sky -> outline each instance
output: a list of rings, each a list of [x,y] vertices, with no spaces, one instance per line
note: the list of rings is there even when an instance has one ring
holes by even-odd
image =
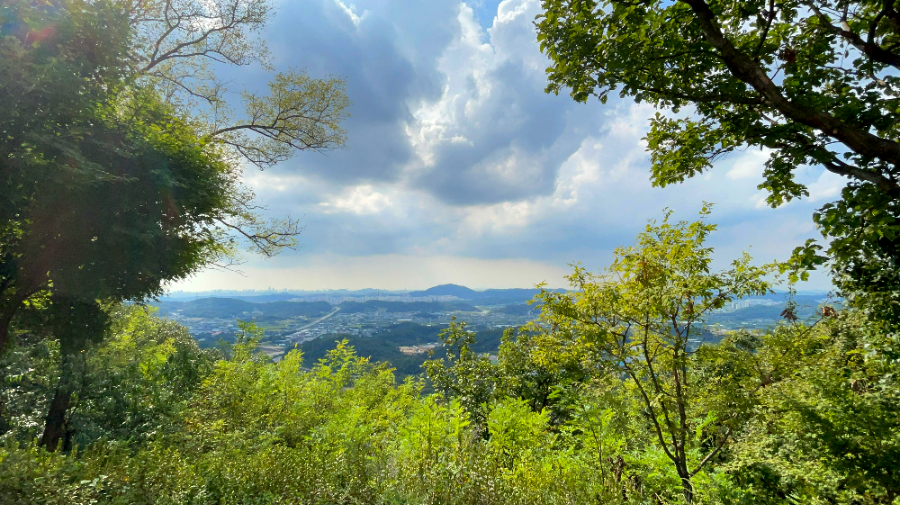
[[[443,0],[309,0],[280,2],[264,34],[276,69],[302,68],[315,77],[344,76],[351,104],[346,148],[325,153],[304,152],[264,172],[249,167],[243,176],[272,217],[297,216],[304,228],[296,249],[270,259],[248,255],[237,271],[208,269],[169,288],[195,292],[218,289],[421,289],[446,282],[477,288],[531,287],[540,282],[562,288],[574,261],[595,270],[610,264],[615,247],[631,244],[648,220],[661,218],[667,207],[678,220],[695,220],[704,201],[715,203],[711,219],[719,227],[710,239],[719,268],[746,250],[760,263],[785,258],[806,239],[819,237],[810,217],[816,208],[837,197],[845,180],[814,166],[802,169],[797,179],[809,185],[810,197],[773,210],[765,204],[765,193],[757,189],[768,153],[753,148],[719,160],[713,169],[680,185],[654,189],[650,182],[650,162],[643,139],[655,110],[625,97],[579,104],[567,95],[545,94],[547,58],[540,53],[533,23],[540,10],[540,0],[469,1]],[[229,76],[248,89],[264,89],[267,76],[261,68],[243,68]],[[829,280],[823,275],[816,275],[800,289],[829,289]]]

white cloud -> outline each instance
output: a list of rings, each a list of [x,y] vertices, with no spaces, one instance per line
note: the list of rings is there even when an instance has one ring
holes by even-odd
[[[541,10],[536,0],[506,0],[500,4],[493,26],[485,31],[475,19],[473,10],[464,3],[459,4],[456,21],[459,31],[437,60],[436,67],[445,80],[439,96],[411,103],[412,120],[407,123],[406,132],[416,157],[407,164],[407,176],[412,184],[429,190],[443,200],[461,204],[489,204],[523,198],[552,191],[554,171],[570,152],[558,153],[560,142],[578,145],[561,136],[566,123],[565,114],[574,104],[543,93],[547,60],[540,52],[535,42],[534,16]],[[551,107],[550,103],[559,103],[560,107]]]
[[[764,164],[770,158],[771,151],[767,149],[761,150],[752,150],[748,151],[742,155],[734,162],[732,167],[725,175],[732,180],[737,180],[757,178],[761,177],[764,169]]]
[[[601,174],[600,158],[602,154],[603,144],[595,137],[589,137],[584,139],[578,150],[574,153],[561,165],[557,182],[557,188],[553,195],[554,205],[571,206],[578,202],[580,189],[598,182]]]
[[[808,185],[809,195],[808,201],[813,202],[819,202],[825,200],[834,200],[839,196],[841,191],[846,185],[847,179],[826,170],[823,170],[817,180]]]
[[[333,0],[336,5],[348,16],[353,24],[358,27],[361,22],[366,16],[368,14],[368,10],[363,12],[362,16],[356,14],[356,5],[350,4],[349,6],[340,0]]]
[[[457,19],[460,29],[459,38],[450,45],[438,62],[437,67],[444,74],[446,79],[441,96],[438,100],[420,103],[413,113],[414,121],[407,126],[407,134],[413,147],[419,156],[421,165],[428,167],[435,166],[436,150],[441,144],[459,142],[456,138],[468,143],[464,128],[465,124],[471,122],[480,108],[478,98],[491,97],[491,84],[485,73],[494,57],[492,46],[483,41],[484,33],[480,25],[475,21],[472,9],[462,2]]]
[[[326,213],[341,212],[348,212],[360,215],[378,214],[392,206],[392,198],[386,194],[378,192],[369,185],[353,187],[342,196],[320,203]]]
[[[268,171],[248,170],[244,175],[244,180],[250,188],[257,192],[295,193],[300,191],[310,183],[307,178],[300,174],[292,173],[275,173]]]
[[[531,202],[525,201],[521,202],[505,202],[491,205],[467,207],[464,211],[464,217],[458,232],[462,235],[479,236],[488,233],[500,235],[518,232],[531,221],[538,209],[538,205]]]
[[[756,193],[750,197],[751,202],[753,203],[753,207],[757,209],[767,209],[771,208],[767,200],[768,194],[761,191]]]

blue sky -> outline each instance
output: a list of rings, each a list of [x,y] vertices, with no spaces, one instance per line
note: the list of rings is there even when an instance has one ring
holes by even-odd
[[[308,0],[280,2],[265,34],[276,68],[305,68],[312,76],[339,75],[345,77],[351,102],[347,148],[325,154],[303,153],[263,173],[249,168],[244,175],[272,216],[302,216],[301,247],[270,260],[249,256],[240,273],[210,269],[171,287],[184,290],[285,288],[298,289],[358,288],[417,289],[451,281],[475,288],[528,287],[542,281],[561,287],[573,261],[598,269],[609,263],[614,247],[631,243],[648,219],[660,218],[664,208],[672,208],[679,219],[693,220],[704,200],[715,204],[712,220],[720,225],[712,240],[720,266],[746,249],[761,262],[786,258],[794,247],[817,234],[811,220],[812,211],[837,196],[844,181],[814,166],[801,171],[800,180],[809,184],[810,198],[772,210],[757,187],[767,154],[756,149],[735,153],[704,175],[677,186],[653,189],[643,140],[653,109],[624,98],[578,105],[567,96],[545,95],[547,59],[539,52],[532,22],[541,9],[539,0],[461,2],[449,0]],[[266,77],[260,69],[248,68],[228,76],[249,89],[264,88]],[[802,289],[828,289],[828,280],[820,275]]]

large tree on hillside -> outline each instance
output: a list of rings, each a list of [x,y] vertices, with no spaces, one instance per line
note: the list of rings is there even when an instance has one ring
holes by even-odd
[[[716,272],[711,269],[713,249],[705,242],[716,226],[705,221],[711,209],[705,205],[701,212],[701,219],[695,222],[672,222],[669,210],[661,223],[650,222],[632,247],[616,248],[614,262],[601,274],[593,274],[578,266],[568,278],[573,288],[568,294],[544,290],[534,299],[542,305],[540,318],[525,328],[535,333],[533,348],[537,360],[549,363],[571,356],[598,375],[608,374],[623,381],[631,403],[638,406],[655,445],[672,464],[681,482],[685,503],[694,501],[694,479],[731,441],[731,433],[739,424],[742,409],[735,408],[740,399],[733,395],[731,403],[717,403],[708,397],[720,394],[730,385],[703,381],[697,372],[696,344],[701,340],[708,316],[737,299],[770,293],[772,285],[764,279],[772,273],[772,266],[754,267],[748,253],[732,261],[729,268]]]
[[[47,2],[14,0],[0,8],[0,155],[0,180],[4,185],[0,208],[0,348],[7,343],[9,324],[28,298],[53,286],[56,291],[80,284],[64,280],[71,269],[96,286],[105,275],[128,277],[128,281],[85,295],[91,300],[111,294],[120,299],[136,299],[158,293],[164,281],[181,278],[203,265],[233,255],[237,239],[247,240],[256,251],[269,256],[290,245],[299,231],[295,220],[262,220],[252,192],[239,182],[245,161],[265,167],[304,149],[323,150],[341,146],[345,136],[338,123],[345,117],[348,103],[341,78],[314,79],[299,71],[274,75],[267,97],[246,90],[240,97],[246,113],[237,115],[227,107],[228,92],[211,71],[213,64],[267,64],[265,45],[251,36],[263,26],[272,8],[266,0],[110,0],[102,1],[58,0]],[[122,206],[142,209],[162,230],[174,227],[203,235],[204,252],[196,251],[190,267],[176,272],[158,265],[125,266],[127,262],[173,250],[134,232],[134,242],[123,245],[110,237],[129,228],[132,216],[120,211]],[[215,212],[194,212],[177,198],[208,200]],[[86,271],[87,261],[102,264],[118,257],[120,265]],[[180,165],[184,179],[160,175]],[[82,244],[83,235],[91,239],[89,248]],[[194,185],[213,184],[214,190]]]
[[[327,149],[341,144],[344,134],[337,125],[347,104],[340,79],[315,80],[300,73],[276,75],[268,98],[244,93],[248,116],[223,123],[223,116],[194,115],[195,104],[166,88],[179,70],[202,78],[205,58],[253,51],[243,35],[259,21],[240,14],[245,6],[264,6],[262,1],[182,3],[60,0],[48,2],[18,0],[5,3],[0,14],[0,154],[0,351],[10,342],[10,329],[18,316],[21,329],[60,339],[64,372],[49,411],[42,443],[53,449],[65,437],[65,414],[76,386],[79,353],[101,336],[107,320],[100,301],[138,300],[160,293],[165,283],[185,277],[205,266],[233,255],[238,237],[245,239],[258,251],[268,256],[291,244],[298,231],[294,221],[263,222],[250,192],[240,184],[241,154],[251,162],[283,160],[298,149]],[[182,82],[181,93],[200,97],[206,87]],[[140,6],[146,18],[135,18],[135,6]],[[186,9],[177,20],[172,14],[174,8]],[[222,99],[208,101],[221,112]],[[161,33],[151,28],[163,22]]]
[[[543,0],[544,12],[537,21],[541,49],[551,58],[548,92],[569,88],[574,99],[584,102],[594,95],[604,102],[613,90],[673,113],[655,115],[647,138],[652,160],[652,181],[659,186],[680,182],[706,170],[725,154],[746,146],[767,147],[771,152],[760,188],[769,191],[768,202],[774,207],[808,194],[807,188],[795,179],[799,167],[816,164],[848,179],[840,200],[824,206],[813,218],[829,242],[828,258],[838,287],[853,301],[894,322],[900,322],[900,82],[900,3],[890,0],[676,0]],[[812,243],[794,254],[807,267],[824,262]]]
[[[125,99],[118,96],[125,84],[129,29],[124,16],[111,5],[100,2],[55,9],[27,4],[9,5],[4,12],[0,96],[6,113],[0,121],[3,133],[0,163],[0,213],[3,233],[0,247],[0,345],[6,345],[13,316],[20,314],[21,328],[61,341],[62,375],[48,413],[43,442],[53,448],[65,435],[65,415],[74,391],[83,353],[89,343],[103,337],[107,317],[98,300],[117,301],[142,298],[159,292],[163,282],[184,277],[220,255],[227,246],[219,222],[237,216],[230,196],[236,192],[236,182],[227,164],[206,147],[189,128],[152,94],[133,87]]]

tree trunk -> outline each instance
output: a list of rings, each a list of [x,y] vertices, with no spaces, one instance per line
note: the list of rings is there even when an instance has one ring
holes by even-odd
[[[70,406],[72,393],[70,388],[57,387],[56,391],[48,412],[45,423],[45,427],[41,441],[41,445],[52,452],[60,447],[60,441],[63,442],[63,451],[68,443],[68,425],[67,412]]]
[[[0,356],[2,356],[10,343],[10,327],[18,307],[18,304],[8,307],[4,307],[4,310],[0,311]],[[0,398],[0,435],[5,433],[12,427],[5,417],[5,405]],[[0,380],[6,380],[6,371],[4,370],[0,375]]]
[[[679,467],[678,472],[682,482],[683,495],[687,504],[692,504],[694,492],[692,483],[691,478],[686,468],[683,470]]]
[[[4,351],[9,343],[10,326],[17,307],[12,307],[0,313],[0,354]]]
[[[69,437],[70,433],[68,425],[68,412],[71,406],[72,398],[76,390],[82,370],[82,360],[75,354],[66,353],[62,356],[60,371],[60,378],[57,386],[46,417],[44,431],[39,444],[52,452],[58,449],[62,440],[62,450],[68,450],[70,443]]]

